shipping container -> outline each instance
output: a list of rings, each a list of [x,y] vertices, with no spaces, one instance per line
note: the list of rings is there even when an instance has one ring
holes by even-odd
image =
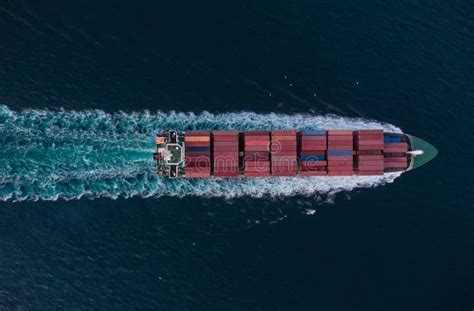
[[[326,136],[302,136],[301,139],[303,143],[310,141],[308,142],[317,141],[326,142],[327,139]]]
[[[326,156],[322,155],[302,155],[301,157],[300,155],[300,160],[303,161],[322,161],[326,160]]]
[[[344,135],[348,135],[352,136],[353,135],[353,131],[351,130],[329,130],[327,131],[328,137],[331,136]]]
[[[382,151],[380,150],[361,150],[356,153],[359,155],[382,155]]]
[[[351,155],[328,155],[327,158],[328,161],[337,160],[347,160],[345,161],[353,160],[353,156]]]
[[[329,142],[342,141],[348,141],[353,142],[353,136],[351,135],[335,135],[333,136],[328,136],[328,140]]]
[[[249,177],[267,177],[271,176],[270,173],[271,172],[244,172],[244,176]]]
[[[191,131],[186,131],[185,134],[185,138],[191,136],[210,136],[211,132],[212,131],[193,131],[189,130]]]
[[[245,131],[244,134],[246,137],[249,136],[268,136],[270,135],[270,131],[258,130],[260,131]]]
[[[274,141],[296,141],[296,136],[280,136],[272,135],[271,140]]]
[[[244,140],[245,142],[256,141],[270,141],[270,136],[266,135],[262,135],[258,136],[257,135],[253,136],[245,136]]]
[[[352,176],[353,174],[353,172],[351,171],[328,171],[328,176]]]
[[[301,171],[300,174],[302,176],[326,176],[328,174],[327,171]]]
[[[317,150],[310,150],[306,151],[301,151],[300,154],[301,156],[305,155],[316,156],[324,156],[324,157],[326,156],[326,152],[325,151]]]
[[[199,142],[210,143],[210,137],[208,136],[185,136],[185,141],[186,143],[191,142]]]
[[[271,133],[273,135],[296,135],[297,130],[272,130]]]
[[[302,130],[301,133],[302,136],[324,136],[326,135],[326,131],[324,130]]]
[[[359,130],[355,131],[356,135],[382,135],[383,137],[383,130]]]
[[[234,130],[215,130],[213,131],[212,132],[213,136],[238,136],[239,132],[240,131]]]
[[[379,176],[384,174],[383,168],[382,170],[375,170],[365,171],[361,171],[357,172],[357,175],[364,176]]]
[[[350,155],[351,156],[353,155],[353,151],[351,150],[330,150],[327,152],[328,156],[346,156]]]
[[[214,172],[214,176],[219,177],[239,177],[239,172],[237,171],[233,172]]]

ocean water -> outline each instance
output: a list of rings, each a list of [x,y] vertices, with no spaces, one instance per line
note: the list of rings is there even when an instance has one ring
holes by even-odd
[[[473,121],[474,117],[474,4],[469,1],[401,1],[375,4],[344,1],[251,2],[193,1],[178,2],[148,1],[46,1],[38,2],[25,0],[0,2],[0,221],[0,309],[25,309],[284,310],[470,310],[474,307]],[[152,157],[154,133],[166,128],[205,129],[302,128],[377,128],[419,136],[439,148],[439,157],[420,169],[402,174],[362,178],[299,178],[226,180],[167,180],[155,177]]]

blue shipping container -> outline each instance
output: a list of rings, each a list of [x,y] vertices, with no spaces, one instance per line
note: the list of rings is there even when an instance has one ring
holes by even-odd
[[[401,142],[401,138],[399,137],[395,137],[397,138],[385,138],[384,141],[386,143],[397,143]]]
[[[301,161],[323,161],[327,158],[324,156],[311,156],[305,155],[300,157]]]
[[[353,155],[353,151],[351,150],[329,150],[327,153],[332,156],[340,156]]]
[[[210,147],[202,146],[188,146],[190,147],[186,147],[185,150],[186,151],[192,152],[193,151],[210,151]]]

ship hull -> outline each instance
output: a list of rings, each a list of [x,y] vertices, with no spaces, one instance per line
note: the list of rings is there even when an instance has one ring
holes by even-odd
[[[375,176],[391,172],[398,172],[411,169],[425,163],[434,157],[432,153],[421,160],[415,161],[414,149],[415,145],[432,146],[413,136],[396,133],[387,133],[382,130],[302,130],[242,131],[161,131],[156,138],[156,151],[153,156],[157,164],[158,175],[174,178],[180,177],[189,178],[285,177],[298,176]]]

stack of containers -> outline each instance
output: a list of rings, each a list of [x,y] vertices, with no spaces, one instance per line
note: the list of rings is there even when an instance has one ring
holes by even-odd
[[[327,141],[326,131],[322,130],[312,131],[303,130],[305,131],[301,131],[301,149],[300,154],[301,166],[301,170],[300,175],[305,176],[320,176],[327,175],[327,163],[326,159]]]
[[[186,131],[185,136],[185,173],[186,177],[210,177],[210,131]]]
[[[353,175],[353,130],[328,130],[328,149],[327,153],[328,169],[328,176],[349,176]]]
[[[355,159],[356,170],[358,175],[383,175],[384,171],[384,159],[382,153],[384,145],[384,135],[383,130],[360,130],[355,132],[355,149],[357,152]]]
[[[402,141],[401,137],[395,137],[391,138],[386,138],[384,141],[384,167],[390,169],[405,169],[407,166],[407,160],[406,153],[408,150],[408,144],[406,141]]]
[[[271,132],[272,137],[271,152],[271,166],[272,176],[296,176],[297,172],[297,151],[296,130],[275,130]]]
[[[252,177],[265,176],[270,176],[270,155],[269,151],[270,139],[270,131],[248,131],[244,133],[244,176]]]
[[[239,148],[239,131],[213,131],[213,144],[214,164],[213,162],[214,170],[214,176],[219,177],[235,177],[239,176],[239,154],[238,156]]]

